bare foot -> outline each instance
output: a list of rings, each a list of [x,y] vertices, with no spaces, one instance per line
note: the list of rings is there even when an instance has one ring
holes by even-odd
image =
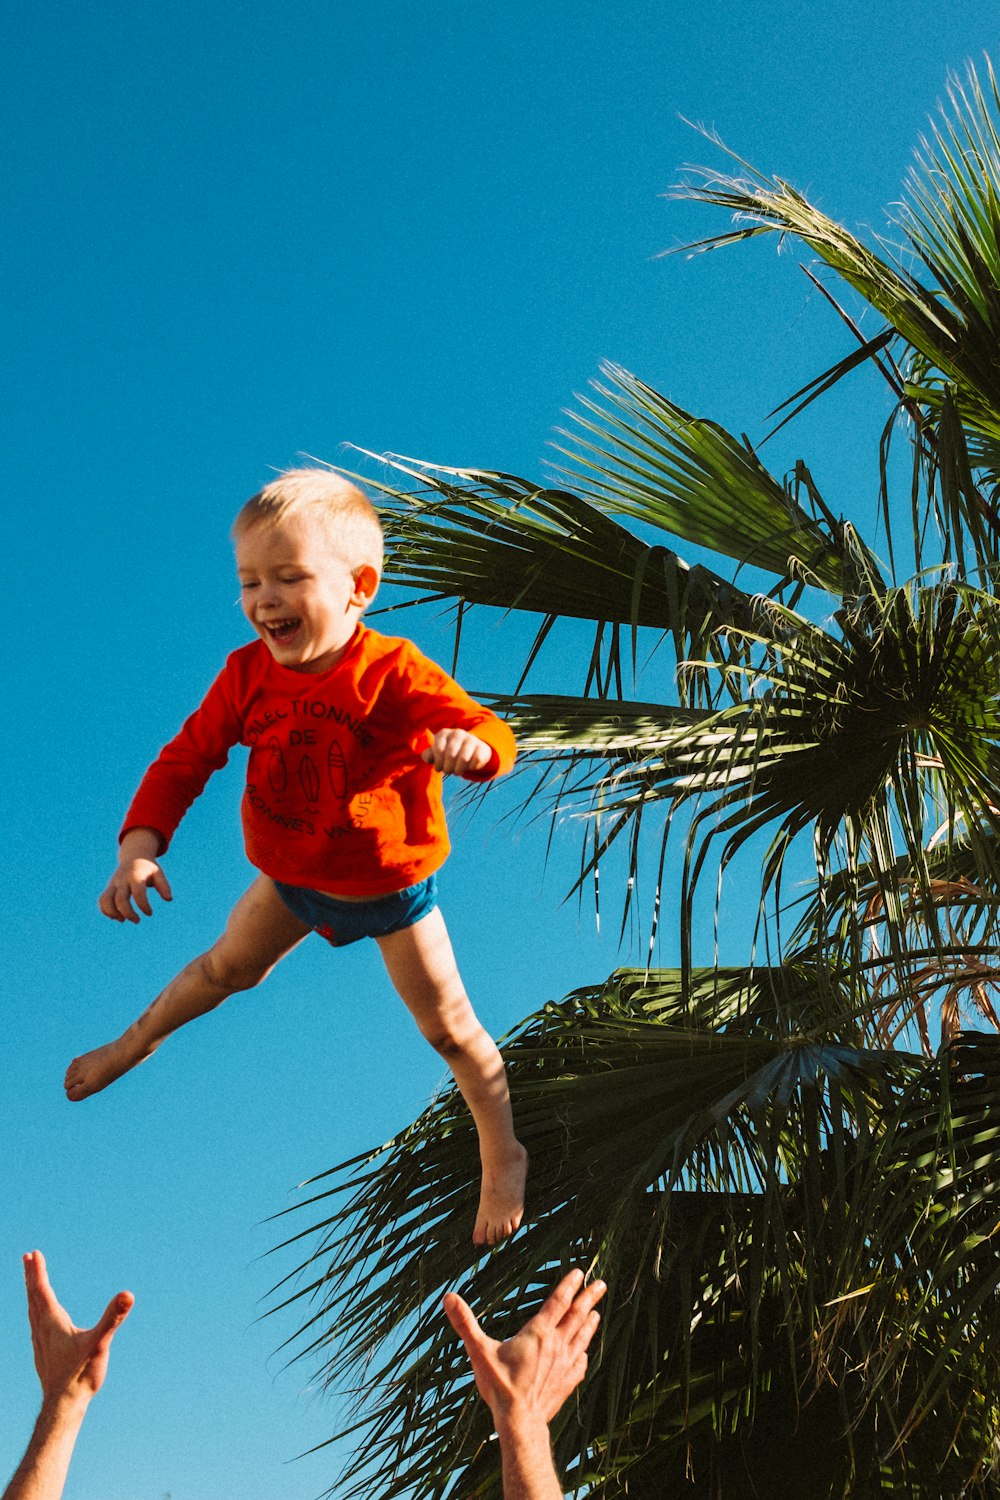
[[[104,1089],[151,1054],[154,1049],[141,1047],[127,1032],[124,1036],[73,1059],[66,1072],[64,1086],[67,1097],[71,1102],[78,1102]]]
[[[472,1243],[482,1246],[493,1246],[514,1233],[522,1223],[528,1155],[521,1143],[516,1143],[516,1151],[499,1165],[483,1169],[480,1199]]]

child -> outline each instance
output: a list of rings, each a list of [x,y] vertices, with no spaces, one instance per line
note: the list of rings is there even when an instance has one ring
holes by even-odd
[[[259,639],[232,654],[202,703],[146,773],[122,827],[118,865],[98,905],[111,920],[139,922],[135,908],[151,916],[148,889],[172,899],[159,861],[186,810],[237,742],[251,747],[242,811],[247,854],[261,873],[236,905],[216,945],[186,967],[118,1039],[72,1060],[65,1078],[67,1096],[75,1102],[99,1091],[150,1055],[167,1035],[238,991],[254,987],[312,929],[338,947],[369,935],[376,940],[393,984],[429,1042],[447,1059],[478,1130],[482,1168],[481,1196],[472,1240],[490,1246],[516,1231],[522,1219],[527,1154],[514,1135],[506,1077],[499,1050],[478,1021],[463,988],[441,913],[435,904],[436,872],[449,852],[439,772],[484,781],[511,768],[516,750],[510,729],[407,641],[381,636],[360,623],[380,581],[383,541],[377,514],[363,493],[327,470],[289,470],[246,503],[232,528],[244,611]]]

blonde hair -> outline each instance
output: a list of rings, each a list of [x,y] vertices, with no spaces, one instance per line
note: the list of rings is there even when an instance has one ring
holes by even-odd
[[[368,497],[357,487],[331,470],[311,467],[285,471],[248,500],[236,516],[231,533],[235,542],[254,526],[260,524],[276,525],[290,515],[313,513],[325,526],[332,544],[341,553],[352,572],[367,564],[381,576],[384,547],[383,533],[377,512]]]

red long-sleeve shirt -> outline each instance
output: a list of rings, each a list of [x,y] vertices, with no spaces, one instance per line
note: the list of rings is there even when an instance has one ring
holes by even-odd
[[[142,826],[157,831],[165,849],[185,812],[237,742],[250,747],[242,811],[246,851],[253,865],[276,880],[347,896],[374,897],[389,894],[423,880],[443,863],[450,849],[442,803],[441,775],[419,758],[437,730],[456,727],[472,731],[493,749],[493,762],[470,779],[487,780],[510,769],[516,753],[510,727],[473,699],[408,640],[383,636],[360,624],[344,654],[329,671],[314,674],[281,667],[260,639],[232,653],[202,703],[149,768],[129,809],[121,833]]]

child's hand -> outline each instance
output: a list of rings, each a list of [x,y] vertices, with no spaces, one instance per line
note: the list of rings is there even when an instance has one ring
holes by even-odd
[[[468,775],[485,769],[494,757],[490,746],[469,731],[457,728],[440,730],[434,737],[431,745],[422,754],[422,760],[444,774]]]
[[[100,911],[111,920],[138,923],[140,919],[131,901],[147,916],[153,915],[148,893],[150,887],[155,888],[163,900],[172,901],[172,893],[168,882],[156,857],[160,846],[159,835],[152,830],[134,829],[125,834],[121,844],[119,864],[98,901]]]
[[[148,895],[149,887],[155,888],[163,900],[173,900],[169,884],[159,864],[154,860],[147,858],[136,858],[118,866],[98,902],[101,912],[112,920],[138,923],[140,918],[132,905],[132,899],[146,916],[153,915]]]

